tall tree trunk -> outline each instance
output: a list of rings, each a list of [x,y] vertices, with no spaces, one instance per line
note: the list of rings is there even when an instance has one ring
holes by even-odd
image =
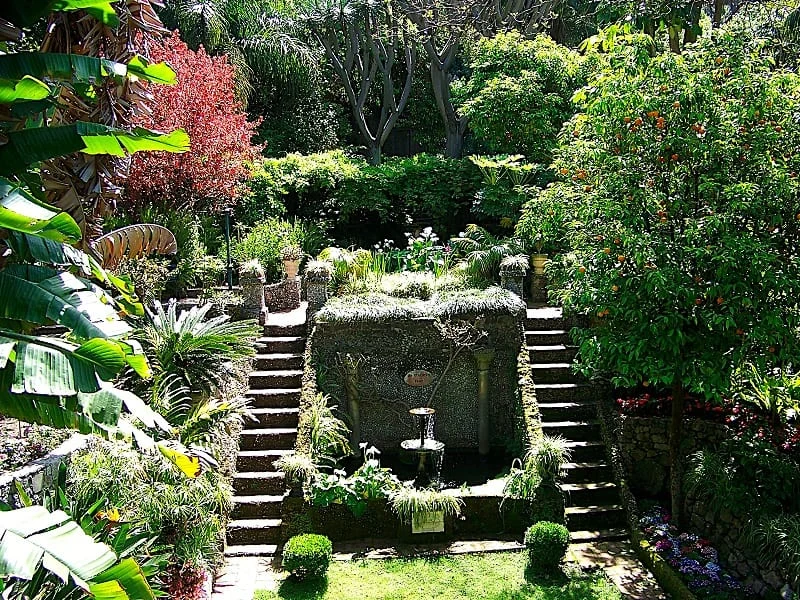
[[[712,24],[713,28],[717,28],[721,26],[722,22],[722,18],[724,9],[724,0],[714,0],[714,7],[712,20]]]
[[[669,434],[670,476],[670,489],[672,518],[675,525],[680,527],[683,520],[683,487],[682,483],[683,473],[683,456],[681,451],[683,427],[683,420],[685,400],[685,391],[682,384],[679,380],[672,387],[672,407]]]
[[[380,145],[377,144],[367,147],[367,159],[370,165],[376,166],[381,164],[382,158],[382,149]]]
[[[681,50],[680,37],[681,28],[673,25],[668,26],[669,41],[670,51],[677,54],[681,54]]]
[[[445,127],[446,141],[445,156],[449,158],[460,158],[467,126],[467,120],[462,116],[458,115],[452,101],[450,86],[450,68],[457,50],[457,46],[452,47],[441,56],[437,53],[432,41],[423,44],[431,61],[430,72],[434,97]]]

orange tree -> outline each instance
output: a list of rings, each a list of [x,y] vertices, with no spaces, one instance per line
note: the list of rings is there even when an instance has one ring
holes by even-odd
[[[738,32],[722,31],[700,41],[681,55],[669,53],[651,58],[643,40],[634,37],[611,53],[609,68],[575,97],[582,109],[566,126],[554,166],[566,197],[578,197],[572,251],[553,267],[554,283],[566,308],[591,316],[596,326],[576,332],[583,371],[607,375],[616,386],[650,385],[673,390],[670,441],[672,511],[681,520],[681,430],[686,393],[719,399],[729,391],[732,374],[747,361],[762,369],[798,367],[798,299],[800,295],[800,193],[797,119],[800,114],[800,77],[774,69],[759,43]]]

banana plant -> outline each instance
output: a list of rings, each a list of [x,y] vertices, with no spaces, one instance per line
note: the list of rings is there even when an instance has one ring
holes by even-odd
[[[155,253],[162,254],[175,254],[177,250],[177,242],[173,233],[168,229],[162,226],[154,224],[134,224],[113,231],[94,240],[91,245],[94,251],[101,256],[103,268],[114,269],[123,258],[135,258]]]
[[[26,506],[19,509],[0,512],[0,586],[4,598],[31,598],[46,585],[49,579],[52,584],[70,586],[76,591],[76,597],[87,596],[109,600],[151,600],[154,595],[142,570],[133,558],[126,558],[120,561],[110,547],[95,540],[62,510],[50,512],[44,506]]]

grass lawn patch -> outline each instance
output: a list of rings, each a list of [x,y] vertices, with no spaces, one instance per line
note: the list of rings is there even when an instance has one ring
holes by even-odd
[[[526,557],[524,553],[492,553],[492,554],[385,560],[366,560],[332,563],[326,579],[314,581],[299,581],[289,578],[282,583],[278,592],[257,591],[253,600],[416,600],[432,598],[439,600],[523,600],[622,600],[618,589],[600,573],[585,574],[577,571],[553,580],[526,578],[525,569]]]

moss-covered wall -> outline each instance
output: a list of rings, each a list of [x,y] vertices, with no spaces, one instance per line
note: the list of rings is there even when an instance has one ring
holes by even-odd
[[[442,377],[452,352],[451,345],[443,338],[432,317],[378,322],[317,322],[312,335],[312,360],[316,369],[318,387],[343,409],[347,408],[346,371],[342,366],[342,359],[349,354],[357,366],[360,406],[361,440],[383,449],[395,449],[400,441],[417,436],[408,409],[426,405],[436,383]],[[480,346],[494,348],[495,356],[490,368],[490,428],[492,445],[507,446],[514,439],[517,390],[517,358],[522,342],[522,317],[508,314],[492,315],[459,316],[487,333]],[[452,363],[436,393],[431,405],[436,411],[435,437],[453,448],[478,448],[478,386],[477,363],[470,349],[463,349]],[[432,383],[424,387],[413,387],[405,383],[404,376],[411,370],[426,370],[432,374]]]

